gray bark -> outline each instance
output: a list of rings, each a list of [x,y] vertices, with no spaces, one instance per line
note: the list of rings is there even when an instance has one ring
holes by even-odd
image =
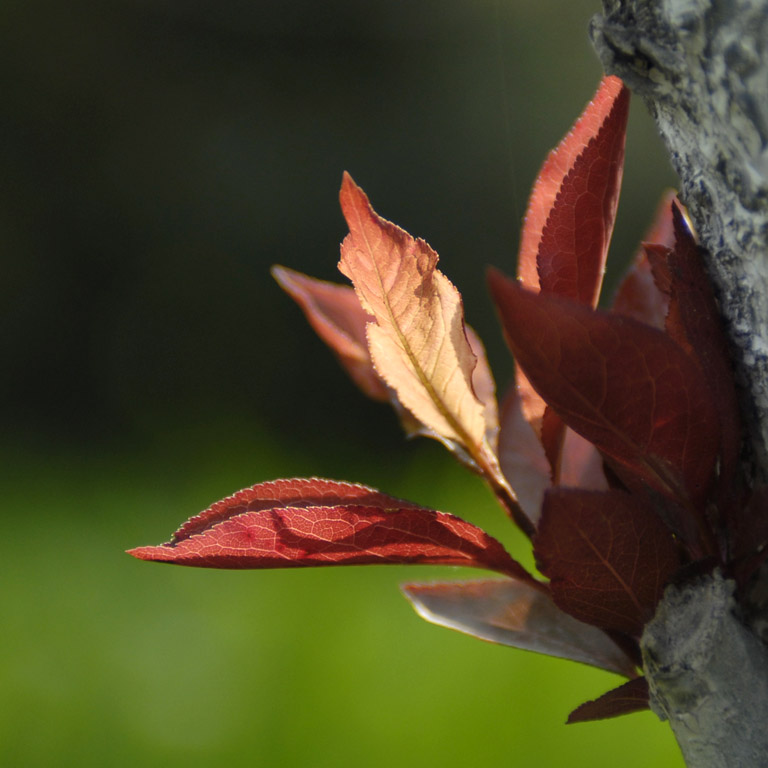
[[[683,587],[669,586],[653,620],[646,626],[642,640],[644,668],[649,682],[652,708],[661,719],[669,720],[687,763],[690,767],[725,768],[765,766],[768,760],[768,649],[737,617],[737,607],[733,598],[733,583],[716,573],[713,577],[703,578]]]
[[[707,251],[707,268],[715,288],[730,341],[746,431],[744,462],[752,482],[768,481],[768,0],[603,0],[603,13],[592,20],[590,34],[607,73],[619,75],[636,94],[642,97],[654,118],[680,180],[680,196]],[[768,571],[765,567],[750,593],[738,606],[734,601],[732,584],[716,575],[682,587],[669,587],[642,640],[644,664],[650,687],[652,708],[672,725],[689,768],[757,768],[768,763]]]

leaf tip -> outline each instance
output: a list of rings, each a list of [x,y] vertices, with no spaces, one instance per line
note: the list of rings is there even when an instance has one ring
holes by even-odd
[[[142,546],[126,550],[126,554],[138,559],[148,561],[167,561],[171,559],[165,552],[170,548],[166,545],[155,546],[150,545],[146,546]]]
[[[270,267],[270,274],[282,289],[288,292],[292,284],[292,276],[295,271],[277,264]]]

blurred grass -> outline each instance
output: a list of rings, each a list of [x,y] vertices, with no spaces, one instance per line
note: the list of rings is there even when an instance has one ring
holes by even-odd
[[[165,540],[178,523],[213,500],[251,482],[315,464],[316,453],[286,455],[272,438],[228,445],[226,468],[204,460],[216,454],[203,448],[194,460],[193,446],[209,446],[232,432],[224,425],[190,434],[190,453],[169,464],[160,445],[152,462],[123,456],[23,455],[6,451],[2,496],[16,513],[5,518],[0,609],[4,618],[0,647],[0,764],[11,766],[422,766],[532,765],[582,767],[683,766],[669,729],[648,712],[602,723],[566,727],[563,722],[571,708],[617,684],[618,678],[585,667],[488,644],[421,622],[397,592],[399,581],[473,576],[449,568],[341,568],[312,571],[228,572],[175,568],[135,561],[122,552],[128,547]],[[386,483],[386,490],[458,513],[502,536],[513,550],[523,549],[483,488],[430,443],[415,443],[404,449],[410,461],[399,463],[391,455],[375,466],[354,458],[354,448],[331,449],[327,464],[345,464],[345,478]]]

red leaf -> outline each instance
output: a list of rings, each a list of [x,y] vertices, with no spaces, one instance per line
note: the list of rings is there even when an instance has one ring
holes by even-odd
[[[664,329],[668,306],[668,298],[658,289],[646,250],[642,250],[625,276],[620,285],[612,305],[612,312],[629,317],[658,329]]]
[[[588,664],[629,677],[635,677],[635,665],[621,649],[603,632],[571,617],[556,606],[546,591],[514,579],[406,585],[402,589],[420,616],[426,620],[488,641]]]
[[[649,690],[646,678],[640,677],[629,681],[594,700],[586,702],[575,709],[569,716],[567,722],[569,724],[609,718],[644,710],[649,708]]]
[[[519,365],[548,405],[555,409],[564,422],[655,489],[680,500],[702,498],[710,485],[719,441],[719,419],[712,397],[696,363],[666,334],[620,315],[598,311],[561,298],[527,291],[516,282],[493,270],[489,275],[490,287],[503,323],[507,341]]]
[[[616,630],[638,638],[645,624],[652,616],[665,584],[681,563],[674,537],[658,516],[625,492],[616,490],[597,492],[558,488],[547,491],[533,551],[540,570],[549,578],[553,599],[559,607],[581,621],[609,630]]]
[[[607,77],[577,128],[564,140],[565,144],[583,145],[583,149],[568,169],[543,228],[537,254],[537,264],[541,291],[571,298],[595,307],[599,296],[618,202],[623,166],[625,136],[629,103],[629,91],[614,77]],[[593,121],[600,128],[594,133],[586,125]]]
[[[390,392],[375,370],[371,361],[366,336],[366,325],[374,319],[364,311],[352,287],[318,280],[286,268],[275,266],[272,270],[273,275],[280,285],[299,305],[317,334],[332,350],[355,383],[364,393],[375,400],[386,401],[390,400]]]
[[[594,306],[598,299],[617,206],[623,168],[624,144],[630,94],[617,77],[609,76],[603,78],[593,99],[557,148],[551,152],[539,173],[532,192],[525,219],[518,258],[518,275],[523,285],[531,289],[563,295]],[[558,481],[560,451],[562,447],[563,427],[554,413],[548,415],[544,429],[545,405],[518,367],[516,377],[525,416],[543,443],[551,465],[553,480]]]
[[[603,78],[593,99],[557,148],[550,153],[538,176],[531,195],[523,229],[518,264],[518,275],[525,286],[569,296],[590,304],[596,303],[602,278],[603,267],[614,221],[623,167],[624,141],[630,94],[617,77],[609,76]]]
[[[141,547],[128,552],[137,558],[200,567],[243,569],[319,566],[323,565],[405,563],[461,565],[492,570],[519,578],[533,584],[537,583],[504,549],[500,543],[478,528],[452,515],[423,508],[387,496],[364,486],[314,479],[310,480],[285,480],[254,486],[219,502],[181,527],[168,544]]]
[[[710,281],[704,269],[702,251],[696,244],[679,208],[673,204],[672,213],[674,222],[675,246],[669,254],[668,268],[671,277],[670,294],[670,306],[666,325],[667,333],[689,352],[700,364],[702,375],[718,405],[722,440],[720,477],[723,490],[727,495],[732,493],[731,483],[738,468],[741,441],[741,426],[733,370],[721,316],[718,310]]]
[[[360,484],[316,478],[291,478],[263,482],[242,490],[214,504],[206,510],[188,520],[174,534],[173,541],[181,540],[206,531],[217,523],[245,512],[255,512],[283,507],[297,508],[311,506],[329,507],[344,504],[382,508],[421,508],[417,504],[396,498],[364,485]]]

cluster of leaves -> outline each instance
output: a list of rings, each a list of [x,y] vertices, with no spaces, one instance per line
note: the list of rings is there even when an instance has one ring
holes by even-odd
[[[378,563],[420,563],[462,565],[497,572],[503,579],[407,585],[403,591],[425,619],[492,641],[587,663],[626,676],[628,682],[572,712],[570,722],[622,714],[648,706],[648,687],[641,673],[640,638],[668,581],[718,566],[743,584],[768,551],[764,494],[748,495],[739,472],[740,424],[726,342],[698,248],[680,207],[669,194],[608,310],[596,309],[621,186],[629,94],[619,79],[607,76],[572,130],[546,160],[533,189],[521,239],[517,281],[491,270],[488,283],[516,364],[516,378],[498,409],[493,378],[480,339],[464,322],[461,296],[437,267],[438,256],[426,243],[376,215],[363,191],[345,173],[339,200],[350,231],[342,244],[339,268],[354,286],[326,283],[282,267],[273,272],[364,394],[393,404],[407,433],[433,436],[486,480],[507,513],[532,542],[537,567],[545,580],[528,572],[484,531],[454,516],[401,500],[361,485],[314,478],[263,482],[221,501],[185,523],[167,544],[131,550],[140,559],[214,568],[265,568]]]

